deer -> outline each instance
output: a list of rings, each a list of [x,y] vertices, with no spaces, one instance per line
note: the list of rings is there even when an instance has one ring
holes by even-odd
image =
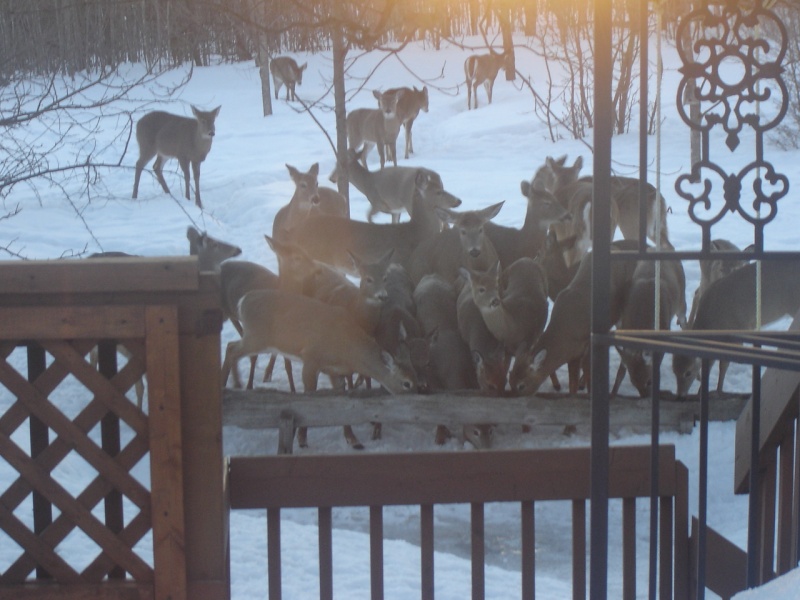
[[[580,171],[583,165],[583,159],[580,155],[571,166],[566,166],[567,155],[564,155],[558,158],[547,156],[543,165],[538,168],[530,182],[522,182],[521,186],[523,195],[528,196],[529,192],[525,190],[532,187],[545,189],[553,193],[578,179]]]
[[[421,186],[431,192],[444,189],[440,175],[434,171],[420,167],[386,167],[378,171],[369,171],[360,162],[366,150],[362,148],[359,152],[348,148],[346,159],[346,168],[350,182],[366,197],[370,204],[366,220],[371,223],[378,212],[390,214],[392,223],[396,224],[400,222],[401,214],[405,212],[412,216],[414,198],[419,194]],[[342,164],[338,162],[329,179],[336,184],[343,170]]]
[[[349,201],[337,191],[327,187],[318,186],[319,163],[314,163],[306,173],[302,172],[287,163],[286,167],[295,186],[295,191],[289,202],[278,210],[273,221],[272,237],[281,237],[303,220],[313,214],[325,214],[349,217]]]
[[[413,175],[412,211],[410,221],[392,224],[362,222],[336,216],[324,215],[311,216],[289,232],[289,239],[305,250],[311,258],[330,265],[355,276],[356,272],[349,251],[367,261],[375,261],[391,249],[395,251],[393,260],[407,268],[407,261],[416,247],[441,230],[441,223],[435,212],[436,206],[453,208],[462,204],[460,200],[442,188],[439,176],[431,171],[419,168]]]
[[[184,175],[186,200],[191,200],[190,191],[189,168],[191,163],[195,186],[195,200],[197,207],[202,208],[199,183],[200,173],[200,165],[209,153],[215,133],[215,121],[219,113],[221,105],[210,111],[202,111],[191,105],[194,119],[161,111],[153,111],[146,114],[137,122],[136,137],[139,148],[139,158],[136,163],[134,184],[132,198],[137,199],[141,173],[147,163],[156,155],[153,169],[160,184],[166,194],[171,194],[162,172],[163,162],[169,158],[177,158]]]
[[[474,95],[474,108],[478,109],[477,87],[483,83],[488,99],[488,103],[492,104],[492,93],[494,82],[500,68],[504,68],[506,58],[504,54],[498,54],[489,47],[489,54],[478,55],[474,54],[469,56],[465,61],[464,66],[468,99],[468,110],[473,108],[472,99]]]
[[[204,232],[201,232],[189,225],[186,234],[189,245],[189,255],[197,257],[199,271],[221,273],[221,269],[229,262],[239,262],[227,260],[240,255],[242,251],[240,247],[215,238]],[[136,255],[115,251],[90,254],[87,258],[92,260],[110,258],[136,258]],[[135,392],[137,399],[137,406],[140,410],[143,406],[144,390],[144,382],[140,378],[135,384]],[[95,347],[90,354],[90,362],[94,368],[97,364],[97,352]],[[130,352],[123,346],[118,346],[118,351],[127,358],[131,357]],[[222,287],[223,312],[225,299],[225,291]]]
[[[587,367],[589,342],[591,331],[591,285],[592,255],[590,251],[583,258],[573,279],[556,297],[547,326],[533,346],[517,355],[509,377],[510,387],[514,393],[529,395],[535,394],[546,379],[550,378],[561,365],[567,364],[569,372],[569,393],[574,394],[579,390],[581,366]],[[613,325],[620,319],[635,267],[634,261],[612,261],[609,292],[610,294],[610,320]],[[612,242],[612,249],[635,250],[639,242],[626,240]]]
[[[457,293],[453,284],[438,274],[428,274],[415,286],[414,293],[418,320],[429,342],[429,384],[433,391],[475,389],[480,386],[472,358],[472,351],[461,334],[456,313]],[[490,448],[492,431],[490,425],[465,425],[462,429],[462,436],[478,449]],[[435,439],[436,445],[441,445],[453,435],[445,425],[437,425]]]
[[[411,88],[406,87],[392,88],[384,92],[384,96],[398,95],[396,110],[397,117],[404,129],[405,133],[405,153],[404,158],[409,159],[410,153],[414,153],[413,145],[412,132],[413,123],[421,111],[428,113],[429,107],[429,97],[427,85],[420,90],[415,87]]]
[[[361,158],[364,167],[367,167],[366,157],[372,147],[377,146],[380,159],[380,169],[384,168],[386,160],[386,151],[388,150],[389,158],[393,161],[393,165],[397,167],[396,148],[396,140],[398,136],[401,124],[396,111],[398,95],[387,95],[375,90],[373,94],[380,104],[378,109],[359,108],[352,111],[347,115],[346,124],[349,148],[356,150],[364,146],[364,151]]]
[[[437,213],[441,221],[452,226],[442,230],[439,234],[417,248],[409,261],[412,280],[419,282],[427,273],[437,273],[449,281],[454,283],[459,276],[459,268],[464,267],[479,271],[489,269],[498,259],[497,252],[484,231],[485,224],[498,214],[504,203],[500,202],[479,210],[467,211],[458,211],[438,207]]]
[[[656,283],[659,282],[659,303],[658,330],[669,330],[673,316],[677,318],[678,325],[683,328],[687,326],[685,290],[685,273],[681,262],[670,260],[660,262],[658,280],[656,274],[656,263],[652,261],[638,261],[632,275],[632,280],[617,329],[638,330],[653,329],[656,325],[654,312],[655,304]],[[654,366],[651,353],[624,347],[617,347],[621,360],[610,397],[615,397],[627,371],[631,382],[642,398],[650,396],[652,388],[652,370]]]
[[[701,277],[699,285],[694,294],[688,322],[693,324],[696,314],[699,300],[711,284],[718,279],[729,274],[734,270],[743,266],[749,262],[747,260],[727,259],[710,259],[699,261]],[[710,250],[713,252],[742,252],[736,245],[729,241],[724,239],[715,239],[710,241]]]
[[[302,84],[303,73],[307,67],[307,62],[299,66],[293,58],[286,56],[279,56],[272,59],[269,67],[273,78],[274,92],[275,99],[277,100],[281,86],[285,84],[286,90],[286,101],[296,101],[297,97],[295,91],[295,87]]]
[[[699,299],[695,318],[690,327],[691,331],[726,330],[753,330],[756,326],[756,263],[748,263],[712,283]],[[800,308],[800,262],[794,260],[763,261],[761,268],[761,324],[768,325],[787,315],[794,316]],[[674,353],[672,365],[677,384],[676,397],[685,398],[694,381],[700,378],[701,362],[699,358]],[[721,395],[729,361],[720,360],[716,392]]]
[[[402,369],[390,354],[381,350],[374,338],[365,332],[346,310],[309,297],[281,290],[258,290],[247,293],[240,302],[238,310],[243,330],[242,339],[228,343],[222,372],[225,379],[232,370],[235,382],[240,385],[237,364],[243,356],[267,352],[277,352],[303,362],[302,379],[305,393],[317,391],[319,372],[328,373],[334,383],[342,376],[358,372],[377,380],[392,394],[411,392],[417,387],[414,372]],[[345,438],[350,446],[357,449],[363,448],[349,426],[345,426]],[[300,447],[307,447],[307,440],[298,433]]]
[[[529,186],[526,181],[521,184],[522,193],[526,198],[528,204],[525,219],[520,229],[498,225],[491,221],[485,223],[484,232],[494,247],[503,268],[507,267],[521,257],[535,258],[544,243],[548,228],[554,223],[570,220],[571,216],[552,193],[543,188]]]

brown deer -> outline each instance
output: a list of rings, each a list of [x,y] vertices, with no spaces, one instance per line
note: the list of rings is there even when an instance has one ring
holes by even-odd
[[[362,108],[351,111],[347,116],[346,123],[349,149],[357,150],[363,146],[365,151],[361,154],[363,166],[367,167],[366,157],[372,147],[377,146],[380,159],[380,169],[384,168],[386,160],[386,150],[395,167],[397,166],[396,151],[396,140],[398,136],[401,124],[396,111],[399,96],[383,94],[377,90],[372,93],[378,101],[379,109],[372,109]]]
[[[494,82],[500,68],[504,68],[505,62],[505,55],[497,53],[490,48],[490,53],[482,55],[471,55],[465,60],[464,67],[468,97],[468,110],[473,108],[472,98],[474,94],[474,108],[478,109],[477,87],[483,83],[488,99],[488,103],[492,104],[492,93]]]
[[[700,261],[699,260],[701,276],[699,285],[694,294],[688,322],[693,323],[696,315],[697,307],[699,300],[711,284],[718,279],[729,274],[734,270],[743,266],[749,262],[747,260],[727,259],[709,259]],[[729,241],[724,239],[715,239],[710,241],[710,250],[713,252],[742,252],[736,245]]]
[[[153,169],[165,193],[170,193],[162,172],[163,162],[169,158],[177,158],[184,175],[186,200],[190,200],[190,187],[189,170],[190,164],[194,176],[196,205],[202,208],[199,183],[200,173],[200,165],[209,153],[215,133],[215,120],[219,113],[221,106],[209,111],[201,111],[192,105],[193,119],[161,111],[153,111],[143,116],[137,123],[136,134],[140,155],[136,163],[134,184],[132,198],[136,199],[142,170],[151,159],[157,155]]]
[[[497,215],[503,205],[503,201],[483,209],[468,211],[458,211],[443,208],[437,209],[437,213],[442,221],[451,225],[429,241],[419,246],[412,256],[410,262],[410,273],[412,280],[419,282],[423,276],[432,273],[437,273],[453,284],[459,276],[459,268],[465,267],[478,271],[488,270],[499,258],[491,242],[484,232],[485,224]]]
[[[633,271],[632,280],[623,311],[617,328],[624,330],[640,330],[655,329],[655,306],[656,282],[659,281],[659,307],[658,330],[669,330],[672,318],[677,317],[678,324],[682,327],[686,327],[685,276],[683,267],[680,261],[661,261],[658,280],[656,274],[656,263],[652,261],[639,261]],[[649,397],[652,387],[652,370],[655,366],[650,353],[624,347],[617,347],[621,360],[611,395],[615,397],[626,373],[642,398]]]
[[[397,118],[404,128],[405,134],[405,153],[404,158],[408,159],[410,153],[414,153],[412,134],[413,123],[421,111],[428,113],[429,107],[429,98],[427,85],[421,89],[404,87],[388,89],[384,92],[384,96],[398,95],[396,110]]]
[[[723,330],[753,330],[756,326],[756,263],[749,263],[712,283],[699,299],[696,315],[690,329],[694,331]],[[761,324],[767,325],[787,315],[794,316],[800,308],[800,262],[792,260],[763,261],[761,268]],[[677,384],[676,396],[684,398],[695,380],[700,378],[701,360],[697,358],[685,355],[674,354],[672,366]],[[720,360],[717,392],[722,394],[725,375],[730,362]]]
[[[293,58],[285,56],[279,56],[272,59],[269,67],[273,78],[274,94],[276,101],[278,98],[279,91],[282,85],[286,85],[286,101],[296,101],[295,87],[302,84],[303,73],[307,67],[307,62],[299,66]]]
[[[223,376],[226,380],[232,370],[234,381],[239,382],[237,363],[243,356],[275,351],[303,362],[302,376],[305,393],[316,391],[320,372],[330,375],[334,384],[342,376],[357,372],[377,380],[392,394],[415,391],[416,385],[414,373],[402,370],[390,354],[381,350],[374,338],[365,332],[345,309],[309,297],[280,290],[249,291],[239,303],[239,314],[244,332],[241,339],[228,344],[223,365]],[[361,447],[349,427],[345,427],[345,435],[349,444],[355,448]]]

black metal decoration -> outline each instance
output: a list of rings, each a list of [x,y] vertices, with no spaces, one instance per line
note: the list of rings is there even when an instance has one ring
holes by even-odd
[[[683,65],[680,69],[682,76],[677,93],[679,114],[689,127],[702,133],[701,161],[693,165],[690,173],[679,176],[675,184],[677,193],[689,203],[689,217],[702,228],[702,248],[708,249],[711,238],[711,228],[729,213],[736,213],[754,226],[754,246],[757,253],[763,251],[763,229],[777,215],[777,201],[787,194],[789,186],[786,176],[776,172],[772,164],[763,159],[764,135],[784,118],[788,104],[788,92],[782,77],[787,41],[786,30],[776,14],[764,7],[764,0],[744,3],[729,0],[723,3],[707,3],[691,12],[680,21],[677,31],[678,49]],[[719,164],[736,164],[732,157],[739,146],[750,129],[755,134],[753,160],[738,170],[728,170]],[[716,163],[711,160],[712,143],[719,140],[720,127],[724,134],[723,156],[717,156],[717,143],[714,147]],[[768,101],[778,109],[766,116],[760,112],[760,104]],[[683,100],[699,102],[702,110],[689,113]]]

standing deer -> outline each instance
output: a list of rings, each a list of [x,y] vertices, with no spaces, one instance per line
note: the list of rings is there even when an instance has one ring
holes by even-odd
[[[307,66],[307,62],[299,66],[293,58],[285,56],[279,56],[272,59],[269,67],[273,78],[274,92],[275,98],[277,101],[280,88],[282,85],[286,85],[286,101],[292,100],[293,101],[297,100],[295,92],[295,86],[302,84],[303,73]]]
[[[690,324],[694,322],[699,300],[711,284],[718,279],[731,273],[732,271],[745,265],[748,261],[744,260],[730,259],[709,259],[700,261],[700,267],[701,277],[699,285],[694,294],[689,319]],[[736,245],[725,239],[716,239],[710,241],[710,250],[713,252],[742,252]]]
[[[202,208],[199,183],[200,173],[200,165],[209,153],[215,133],[215,120],[219,113],[221,106],[209,111],[202,111],[191,105],[194,118],[189,118],[161,111],[153,111],[143,116],[137,123],[136,134],[140,155],[136,163],[134,184],[132,198],[136,199],[142,170],[151,159],[157,155],[153,169],[165,193],[170,193],[162,172],[163,162],[169,158],[177,158],[184,175],[186,200],[190,200],[190,186],[189,171],[190,163],[194,177],[196,205]]]
[[[396,109],[399,96],[383,94],[377,90],[372,93],[378,101],[379,109],[372,109],[362,108],[351,111],[347,116],[346,121],[348,144],[350,149],[356,150],[364,146],[364,151],[361,155],[363,166],[367,167],[366,157],[372,147],[377,145],[381,169],[385,167],[387,149],[395,167],[397,166],[396,151],[396,140],[398,136],[401,123],[397,114]]]
[[[327,187],[318,186],[319,163],[314,163],[306,173],[301,172],[291,165],[285,164],[295,185],[295,191],[288,204],[280,208],[274,217],[272,233],[273,237],[282,237],[301,222],[313,214],[325,214],[349,217],[349,204],[346,198],[337,191]]]
[[[484,235],[488,236],[498,255],[502,268],[507,267],[519,258],[524,257],[535,258],[544,244],[548,228],[554,223],[572,219],[570,215],[551,192],[541,188],[528,186],[528,182],[523,182],[521,189],[528,203],[525,219],[520,229],[498,225],[490,221],[484,224]]]
[[[696,315],[690,329],[694,331],[723,330],[753,330],[756,325],[756,263],[749,263],[712,283],[699,299]],[[794,316],[800,308],[800,261],[773,260],[763,262],[761,266],[761,324],[767,325],[787,315]],[[677,383],[676,395],[680,398],[685,397],[695,380],[700,378],[701,362],[699,358],[674,354],[672,367]],[[717,393],[722,393],[724,380],[729,362],[720,360]]]
[[[441,229],[441,223],[435,212],[437,206],[450,208],[457,207],[462,202],[441,187],[441,179],[434,173],[426,169],[416,169],[413,178],[413,201],[410,221],[394,224],[377,224],[325,215],[316,215],[308,218],[291,232],[290,239],[304,250],[311,258],[330,265],[356,276],[349,251],[367,261],[374,261],[385,255],[390,249],[394,249],[394,261],[406,267],[413,250],[427,239],[436,235]]]
[[[654,261],[638,261],[633,273],[630,288],[617,329],[638,330],[654,329],[655,322],[656,265]],[[660,265],[659,286],[659,309],[658,330],[669,330],[673,316],[677,317],[678,324],[682,327],[686,327],[685,276],[683,267],[680,261],[662,261]],[[653,362],[650,353],[624,347],[617,347],[621,360],[611,395],[615,397],[626,373],[642,398],[650,396],[652,387],[652,369],[656,367]]]
[[[305,296],[279,290],[250,291],[240,302],[238,310],[244,332],[241,339],[228,344],[223,367],[223,378],[233,371],[234,381],[239,382],[237,363],[243,356],[266,352],[276,352],[301,360],[303,364],[302,376],[305,393],[316,391],[319,373],[323,372],[335,378],[357,372],[376,379],[392,394],[414,391],[416,384],[413,373],[405,372],[387,352],[382,351],[373,338],[365,332],[343,308],[330,305]],[[360,448],[359,441],[345,427],[345,436],[351,447]]]
[[[574,395],[578,390],[581,364],[589,358],[587,353],[591,331],[591,288],[592,254],[588,253],[582,260],[574,277],[567,287],[562,290],[555,300],[547,326],[542,334],[530,350],[518,355],[510,375],[510,385],[513,392],[521,394],[534,394],[545,380],[552,376],[559,367],[568,363],[569,373],[569,392]],[[610,287],[611,324],[620,320],[636,264],[632,261],[612,261]],[[638,242],[622,240],[612,242],[612,249],[633,250],[638,247]]]
[[[528,195],[527,188],[533,187],[547,190],[554,193],[563,187],[577,180],[584,161],[580,155],[571,166],[565,166],[567,155],[555,159],[553,157],[547,156],[543,165],[538,168],[530,182],[523,182],[521,184],[523,195]]]
[[[459,269],[463,267],[478,271],[488,270],[499,258],[491,242],[484,232],[485,224],[497,215],[503,205],[503,201],[480,210],[458,212],[451,209],[437,208],[438,217],[445,223],[449,223],[451,227],[442,230],[439,234],[417,248],[410,260],[410,273],[413,281],[419,282],[428,273],[437,273],[451,283],[455,283],[460,274]]]
[[[468,110],[473,108],[472,98],[474,94],[474,108],[478,109],[477,87],[483,83],[488,99],[490,105],[492,101],[492,93],[494,82],[500,68],[504,68],[505,60],[505,55],[496,53],[490,48],[490,53],[482,55],[471,55],[465,60],[464,67],[468,97]]]
[[[414,153],[412,134],[412,130],[413,124],[420,111],[428,113],[429,107],[429,98],[427,85],[421,89],[404,87],[391,89],[384,91],[384,96],[398,95],[396,110],[397,118],[404,128],[405,134],[405,153],[404,158],[408,159],[410,153]]]

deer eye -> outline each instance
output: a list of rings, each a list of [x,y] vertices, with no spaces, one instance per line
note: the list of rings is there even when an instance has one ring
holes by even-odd
[[[367,283],[371,284],[374,283],[374,279],[370,276],[369,276],[365,278]]]

